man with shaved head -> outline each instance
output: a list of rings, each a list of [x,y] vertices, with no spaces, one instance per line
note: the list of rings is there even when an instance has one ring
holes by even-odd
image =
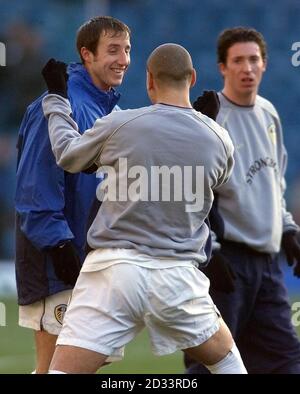
[[[153,352],[157,355],[166,355],[181,349],[199,362],[203,363],[214,373],[247,373],[229,331],[208,294],[209,280],[197,267],[205,264],[206,258],[205,248],[209,230],[205,222],[213,201],[213,191],[228,180],[233,164],[233,147],[227,132],[206,116],[192,109],[188,92],[197,79],[190,55],[183,47],[175,44],[166,44],[154,49],[147,62],[147,91],[153,106],[118,112],[97,120],[94,126],[81,135],[72,117],[70,103],[58,93],[66,88],[62,71],[52,63],[45,66],[43,74],[47,84],[51,84],[55,75],[56,84],[48,87],[51,92],[43,101],[44,114],[48,117],[50,140],[58,165],[70,172],[78,172],[95,165],[107,175],[97,191],[97,197],[103,201],[88,234],[88,243],[92,250],[85,260],[69,305],[50,369],[52,373],[93,373],[108,360],[122,358],[124,346],[134,338],[141,329],[147,327],[150,333]]]

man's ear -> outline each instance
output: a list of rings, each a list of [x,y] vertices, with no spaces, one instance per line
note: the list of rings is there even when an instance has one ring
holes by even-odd
[[[154,86],[153,77],[152,73],[148,70],[147,71],[147,79],[146,77],[147,85],[147,89],[148,91],[153,90]]]
[[[265,72],[267,67],[267,59],[266,59],[262,62],[264,63],[264,67],[263,72]]]
[[[84,63],[91,63],[93,54],[92,53],[92,52],[85,47],[81,47],[80,52],[82,59],[83,57]]]
[[[147,93],[149,98],[153,105],[154,104],[156,103],[156,96],[157,92],[155,88],[155,84],[153,75],[147,68],[146,81]]]
[[[225,75],[226,65],[223,63],[218,63],[219,70],[222,76],[224,77]]]
[[[195,85],[197,78],[197,74],[195,69],[193,68],[191,77],[190,88],[191,88]]]

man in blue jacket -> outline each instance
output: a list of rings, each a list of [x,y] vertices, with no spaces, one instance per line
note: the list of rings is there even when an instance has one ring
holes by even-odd
[[[19,308],[19,325],[35,330],[36,352],[37,356],[36,373],[47,373],[54,350],[57,336],[60,330],[65,309],[85,255],[86,226],[98,181],[95,174],[70,174],[57,166],[52,152],[48,134],[48,120],[44,117],[41,104],[44,94],[29,106],[25,114],[19,131],[16,200],[16,276]],[[111,17],[97,17],[90,20],[80,27],[77,34],[77,48],[83,64],[69,64],[68,71],[68,95],[72,108],[72,115],[82,132],[92,126],[96,118],[100,118],[111,112],[117,104],[120,95],[114,91],[113,87],[120,85],[130,62],[130,29],[122,22]],[[86,172],[94,172],[93,167]]]

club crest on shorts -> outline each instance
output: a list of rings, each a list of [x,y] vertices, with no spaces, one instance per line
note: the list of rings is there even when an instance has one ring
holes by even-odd
[[[64,314],[65,314],[67,307],[67,305],[65,304],[58,304],[54,309],[54,315],[57,321],[61,324],[63,323]]]

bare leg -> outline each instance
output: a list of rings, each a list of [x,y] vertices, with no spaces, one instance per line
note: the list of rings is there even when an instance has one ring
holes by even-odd
[[[47,374],[49,369],[50,363],[54,353],[57,336],[49,333],[45,331],[35,331],[35,335],[36,357],[36,374]]]
[[[198,362],[207,365],[211,365],[216,363],[226,356],[232,347],[233,345],[233,340],[230,332],[227,326],[221,318],[220,321],[220,329],[210,338],[205,342],[198,346],[191,348],[185,349],[184,352],[188,354],[192,358]]]
[[[220,329],[210,338],[205,342],[198,346],[183,350],[186,354],[198,362],[205,365],[208,368],[214,373],[247,373],[241,358],[228,328],[224,321],[220,318]]]
[[[71,374],[87,374],[96,373],[99,368],[104,364],[106,359],[109,356],[86,349],[74,346],[64,345],[57,345],[49,370],[59,371]]]

